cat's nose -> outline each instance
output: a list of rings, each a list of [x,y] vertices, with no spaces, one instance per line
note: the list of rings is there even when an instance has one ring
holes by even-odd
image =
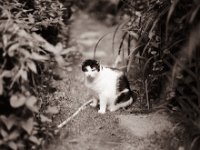
[[[87,77],[89,80],[93,79],[93,76],[92,75],[88,75]]]
[[[93,76],[89,75],[86,77],[90,78]]]

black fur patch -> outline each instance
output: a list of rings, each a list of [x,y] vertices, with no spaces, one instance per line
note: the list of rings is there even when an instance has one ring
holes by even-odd
[[[85,60],[82,64],[82,70],[84,73],[86,70],[87,72],[86,67],[89,66],[92,68],[96,68],[99,72],[100,70],[100,66],[98,62],[98,61],[90,59]]]
[[[118,89],[117,87],[118,92],[120,92],[126,89],[128,89],[128,91],[126,92],[121,93],[118,97],[115,102],[116,104],[119,103],[127,101],[132,97],[132,93],[130,87],[127,77],[125,75],[121,75],[123,76],[120,76],[117,83],[118,83]]]
[[[121,93],[117,98],[115,101],[115,104],[128,101],[132,96],[132,93],[129,89],[129,91]]]
[[[119,93],[120,92],[124,90],[125,89],[129,89],[130,91],[130,87],[129,82],[126,76],[124,75],[120,76],[118,79],[118,83],[117,81],[118,85],[117,84],[118,88]]]

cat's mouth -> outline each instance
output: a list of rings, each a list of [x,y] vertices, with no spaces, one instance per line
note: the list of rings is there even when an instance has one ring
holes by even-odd
[[[94,80],[94,77],[90,76],[89,77],[88,75],[87,80],[91,82]]]

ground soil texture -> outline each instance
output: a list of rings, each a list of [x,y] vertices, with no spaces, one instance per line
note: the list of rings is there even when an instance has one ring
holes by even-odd
[[[59,136],[56,136],[48,146],[43,149],[52,150],[169,150],[178,149],[180,141],[175,135],[174,130],[174,125],[170,120],[166,113],[157,112],[142,114],[134,113],[137,106],[133,106],[127,109],[111,113],[109,112],[103,115],[97,113],[97,108],[88,107],[82,111],[64,127],[60,131]],[[50,84],[56,88],[56,92],[55,92],[46,96],[50,99],[50,104],[59,107],[61,111],[54,117],[53,122],[54,124],[58,124],[73,114],[84,102],[88,101],[91,96],[90,92],[84,85],[84,78],[81,69],[81,59],[79,64],[68,67],[62,74],[63,80],[51,80]],[[77,49],[83,53],[83,59],[93,57],[93,50],[94,46],[100,37],[106,33],[114,30],[114,27],[109,27],[83,13],[79,13],[74,18],[73,24],[71,26],[72,40],[78,44]],[[112,64],[114,57],[112,54],[112,35],[108,35],[100,44],[97,51],[97,58],[105,64]],[[120,33],[117,37],[115,46],[118,46],[120,38]]]

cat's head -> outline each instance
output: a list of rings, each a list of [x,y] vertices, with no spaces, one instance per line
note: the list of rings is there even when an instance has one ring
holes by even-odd
[[[87,78],[91,78],[91,79],[96,77],[100,70],[100,65],[98,61],[90,59],[85,60],[82,64],[82,70],[85,74]]]

